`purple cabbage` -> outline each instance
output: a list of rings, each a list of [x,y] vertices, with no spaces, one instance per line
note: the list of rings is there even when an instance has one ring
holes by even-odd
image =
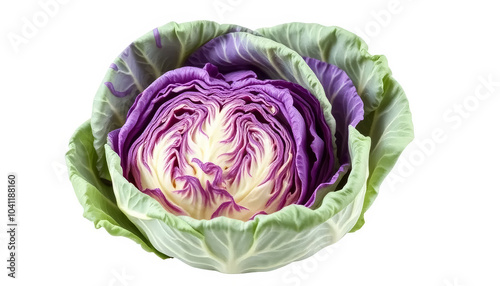
[[[270,79],[272,71],[263,70],[258,66],[246,64],[243,52],[234,41],[227,41],[219,36],[201,48],[188,59],[187,66],[167,72],[159,77],[138,96],[129,111],[124,126],[108,134],[110,144],[120,157],[125,178],[136,185],[138,189],[156,199],[165,209],[174,214],[190,216],[197,219],[210,219],[220,216],[225,216],[245,220],[253,219],[257,215],[275,212],[290,204],[298,204],[310,207],[318,203],[328,186],[338,184],[341,176],[347,172],[350,166],[347,139],[348,125],[355,126],[363,117],[363,104],[348,76],[336,66],[310,58],[304,59],[318,77],[333,108],[332,113],[337,123],[335,138],[325,120],[319,101],[314,95],[298,84],[278,79]],[[107,85],[111,92],[118,97],[126,95],[129,91],[119,92],[111,85]],[[230,61],[223,62],[221,55],[222,49]]]

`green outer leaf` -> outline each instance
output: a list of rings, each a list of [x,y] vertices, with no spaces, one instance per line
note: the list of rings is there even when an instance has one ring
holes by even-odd
[[[83,216],[93,222],[96,228],[104,227],[112,236],[123,236],[131,239],[141,245],[143,249],[149,252],[153,252],[161,258],[168,258],[168,256],[154,249],[146,237],[144,237],[134,224],[121,212],[117,206],[114,194],[111,185],[107,184],[99,178],[97,169],[95,164],[97,156],[92,144],[94,139],[91,132],[90,121],[87,121],[77,129],[70,141],[69,150],[66,155],[66,160],[69,171],[69,176],[74,189],[80,203],[84,208]]]
[[[345,186],[340,190],[328,193],[320,207],[314,210],[298,205],[290,205],[277,212],[267,215],[261,215],[250,221],[242,221],[221,216],[211,220],[197,220],[183,216],[176,216],[168,212],[153,198],[141,192],[123,177],[119,157],[109,146],[105,145],[106,157],[118,206],[152,243],[156,249],[166,254],[177,258],[192,266],[229,273],[235,273],[272,270],[294,261],[306,258],[343,237],[353,227],[362,211],[368,173],[368,157],[370,146],[370,138],[363,136],[355,128],[349,127],[349,150],[352,160],[352,171]]]
[[[402,89],[397,82],[393,79],[385,57],[378,55],[370,55],[367,51],[368,47],[360,37],[338,27],[327,27],[316,24],[290,23],[282,25],[256,30],[262,35],[283,44],[301,55],[318,59],[335,65],[344,70],[352,80],[364,103],[365,118],[356,128],[372,139],[367,190],[362,214],[352,231],[358,230],[364,223],[364,214],[374,201],[378,193],[381,183],[393,167],[402,151],[413,139],[413,127],[408,102]]]
[[[109,180],[109,175],[106,169],[104,150],[104,145],[107,141],[107,136],[109,132],[122,126],[128,112],[136,97],[159,76],[167,71],[181,67],[189,55],[208,41],[223,34],[235,31],[244,31],[254,33],[247,29],[234,25],[220,25],[214,22],[206,21],[197,21],[179,24],[172,22],[158,28],[162,45],[161,49],[157,47],[153,31],[149,32],[132,43],[114,62],[119,69],[118,71],[109,68],[95,96],[91,121],[92,131],[95,138],[94,143],[98,158],[97,165],[100,176]],[[130,94],[124,97],[115,97],[103,83],[110,82],[121,91],[131,89]]]

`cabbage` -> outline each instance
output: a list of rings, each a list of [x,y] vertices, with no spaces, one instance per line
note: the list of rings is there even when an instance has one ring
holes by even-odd
[[[181,24],[171,23],[153,30],[131,44],[111,65],[95,97],[91,119],[78,128],[71,140],[67,158],[71,181],[80,202],[84,207],[84,216],[113,235],[128,237],[162,258],[175,257],[195,267],[233,273],[271,270],[307,257],[342,238],[346,233],[358,230],[364,223],[364,214],[373,202],[381,184],[402,151],[413,138],[413,129],[407,99],[398,83],[393,79],[384,56],[369,56],[366,45],[356,36],[337,27],[326,27],[314,24],[294,23],[253,31],[239,26],[200,21]]]

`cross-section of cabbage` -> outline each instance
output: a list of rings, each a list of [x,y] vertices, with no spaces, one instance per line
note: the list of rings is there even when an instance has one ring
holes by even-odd
[[[255,215],[272,213],[290,204],[305,202],[320,182],[333,174],[333,147],[330,130],[324,120],[317,120],[314,113],[320,110],[319,102],[307,91],[298,85],[280,80],[259,80],[253,71],[244,71],[222,74],[213,66],[209,65],[203,68],[186,67],[164,75],[138,96],[128,115],[124,127],[110,134],[112,146],[120,155],[125,177],[143,192],[155,198],[166,210],[177,215],[184,215],[199,219],[211,219],[220,215],[243,220],[252,219]]]

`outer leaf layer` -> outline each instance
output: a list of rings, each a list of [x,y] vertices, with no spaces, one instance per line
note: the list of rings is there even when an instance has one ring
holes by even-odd
[[[131,239],[141,245],[143,249],[149,252],[153,252],[162,258],[169,258],[166,255],[154,249],[149,241],[125,215],[121,212],[117,206],[114,194],[111,185],[106,183],[99,178],[96,166],[97,155],[95,150],[92,145],[94,138],[92,134],[89,120],[77,129],[70,142],[69,147],[70,148],[66,155],[66,159],[69,170],[69,175],[76,194],[80,203],[84,208],[84,217],[94,222],[96,228],[104,227],[112,236],[123,236]]]
[[[106,145],[106,155],[118,206],[152,243],[155,248],[166,254],[180,259],[186,263],[199,268],[212,269],[228,273],[234,273],[271,270],[312,255],[320,249],[337,241],[347,233],[354,226],[361,212],[366,186],[370,140],[351,127],[349,131],[349,150],[352,160],[352,171],[345,186],[341,190],[327,194],[321,206],[315,210],[298,205],[290,205],[277,212],[267,215],[257,215],[254,220],[244,222],[224,217],[219,217],[209,220],[197,220],[184,216],[176,216],[165,211],[158,201],[140,191],[123,177],[120,159],[110,146]]]
[[[305,57],[313,58],[336,65],[345,71],[354,84],[364,103],[365,118],[357,127],[364,135],[369,136],[372,140],[367,191],[363,208],[363,214],[352,231],[359,229],[364,223],[364,214],[373,202],[377,195],[382,182],[394,165],[403,150],[413,138],[413,127],[408,103],[405,94],[397,82],[393,79],[385,57],[377,55],[373,56],[367,52],[368,47],[359,37],[347,31],[337,27],[327,27],[316,24],[291,23],[273,27],[256,30],[265,37],[283,44]]]

